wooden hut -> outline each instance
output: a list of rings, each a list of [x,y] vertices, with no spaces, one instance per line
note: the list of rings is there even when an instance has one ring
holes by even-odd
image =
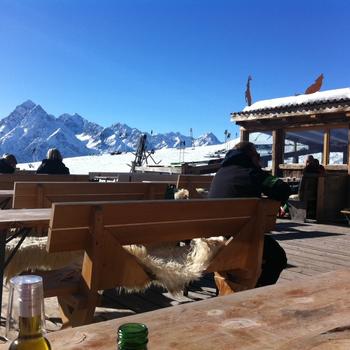
[[[319,204],[319,214],[325,216],[327,212],[328,204],[332,205],[333,211],[338,209],[342,206],[350,206],[350,92],[350,88],[344,88],[313,93],[259,101],[245,108],[241,111],[232,113],[230,119],[241,127],[240,136],[242,141],[250,141],[255,143],[260,151],[263,159],[274,175],[286,177],[300,177],[304,165],[305,157],[311,153],[326,167],[327,175],[324,186],[328,189],[319,194],[324,197]],[[342,197],[337,199],[332,197]]]

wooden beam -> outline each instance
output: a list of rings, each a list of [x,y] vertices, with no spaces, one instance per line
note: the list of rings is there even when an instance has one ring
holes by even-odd
[[[279,168],[279,164],[283,164],[284,162],[283,156],[284,154],[284,145],[285,133],[283,129],[277,129],[272,131],[273,140],[272,153],[272,175],[276,176],[280,176],[281,175],[281,171]]]
[[[246,129],[242,127],[240,129],[240,140],[241,142],[245,141],[249,141],[249,131]]]
[[[283,109],[283,111],[272,111],[269,113],[250,113],[233,117],[231,120],[238,124],[246,121],[247,120],[251,121],[256,120],[276,120],[284,118],[291,120],[301,118],[316,118],[321,119],[332,116],[338,118],[340,117],[344,120],[348,115],[349,111],[349,107],[344,109],[344,107],[338,108],[333,107],[325,109],[321,112],[316,112],[316,110],[311,110],[307,111],[304,109],[297,111],[286,108]]]
[[[239,125],[244,128],[250,132],[254,132],[271,130],[279,128],[295,130],[316,129],[320,129],[329,127],[334,128],[342,128],[348,126],[348,122],[343,120],[326,119],[322,119],[322,121],[313,119],[312,120],[302,121],[297,118],[293,121],[285,122],[282,120],[273,120],[247,121]]]
[[[329,164],[330,143],[330,130],[329,128],[324,131],[323,144],[323,148],[322,163],[325,165]]]

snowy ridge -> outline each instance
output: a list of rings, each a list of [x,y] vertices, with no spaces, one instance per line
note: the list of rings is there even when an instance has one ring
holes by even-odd
[[[16,109],[6,117],[0,120],[0,154],[7,153],[15,154],[19,162],[35,162],[44,158],[48,149],[54,147],[59,148],[65,158],[110,153],[134,151],[137,147],[141,134],[147,134],[147,149],[156,149],[179,147],[181,145],[190,146],[213,145],[221,143],[212,133],[207,133],[196,139],[192,139],[177,132],[171,132],[163,134],[154,134],[146,133],[122,123],[117,123],[105,128],[95,123],[90,122],[78,114],[63,114],[57,118],[47,112],[40,106],[29,100],[14,108]]]

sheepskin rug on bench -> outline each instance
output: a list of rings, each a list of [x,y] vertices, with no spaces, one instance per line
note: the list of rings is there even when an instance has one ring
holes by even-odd
[[[159,285],[165,288],[171,293],[175,295],[181,293],[186,285],[202,276],[212,258],[225,243],[225,237],[215,237],[207,239],[201,238],[193,239],[189,245],[185,245],[167,244],[147,247],[139,245],[124,246],[125,249],[139,260],[151,277],[152,281],[147,285],[128,288],[128,291],[141,291],[153,284]],[[7,280],[13,276],[25,271],[46,270],[53,270],[65,267],[68,265],[81,266],[83,254],[79,252],[47,253],[46,249],[47,237],[27,237],[5,270],[5,276]],[[6,245],[6,256],[9,256],[19,239],[15,239]]]

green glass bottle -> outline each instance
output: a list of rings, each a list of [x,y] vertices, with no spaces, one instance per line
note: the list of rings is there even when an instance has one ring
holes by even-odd
[[[19,329],[18,337],[10,345],[9,350],[50,350],[51,348],[47,339],[43,336],[42,329],[42,318],[43,294],[42,279],[40,276],[29,275],[25,276],[18,276],[10,280],[14,284],[18,291],[18,300],[16,300],[19,305],[19,317],[18,321]]]
[[[125,323],[119,327],[118,332],[118,341],[117,339],[118,346],[118,350],[147,350],[148,336],[148,330],[145,324],[139,323]]]

